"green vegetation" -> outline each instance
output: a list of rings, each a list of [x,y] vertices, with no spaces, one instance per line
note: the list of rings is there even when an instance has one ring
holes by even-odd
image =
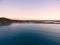
[[[1,19],[0,17],[0,25],[7,24],[11,24],[12,22],[12,20],[7,18],[2,17]]]

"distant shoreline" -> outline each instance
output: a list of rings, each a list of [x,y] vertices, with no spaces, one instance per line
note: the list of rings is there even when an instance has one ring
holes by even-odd
[[[37,24],[35,23],[42,24],[60,24],[60,20],[14,20],[6,18],[2,17],[4,18],[0,18],[0,24],[4,24],[15,23],[34,23]]]

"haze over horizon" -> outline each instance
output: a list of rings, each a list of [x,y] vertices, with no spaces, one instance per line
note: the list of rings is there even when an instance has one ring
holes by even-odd
[[[13,19],[26,20],[60,20],[60,1],[58,0],[0,0],[0,17],[4,17]]]

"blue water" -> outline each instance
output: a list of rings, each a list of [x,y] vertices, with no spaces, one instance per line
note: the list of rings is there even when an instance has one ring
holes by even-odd
[[[16,23],[18,24],[14,23],[13,24],[0,26],[0,45],[60,45],[60,25],[58,24],[22,24]]]

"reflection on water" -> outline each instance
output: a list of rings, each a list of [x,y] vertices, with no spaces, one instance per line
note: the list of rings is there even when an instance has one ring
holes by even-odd
[[[8,26],[1,26],[0,29],[0,45],[60,45],[60,28],[59,27],[60,25],[56,24],[12,24]]]
[[[6,26],[11,24],[13,23],[0,23],[0,26]]]

